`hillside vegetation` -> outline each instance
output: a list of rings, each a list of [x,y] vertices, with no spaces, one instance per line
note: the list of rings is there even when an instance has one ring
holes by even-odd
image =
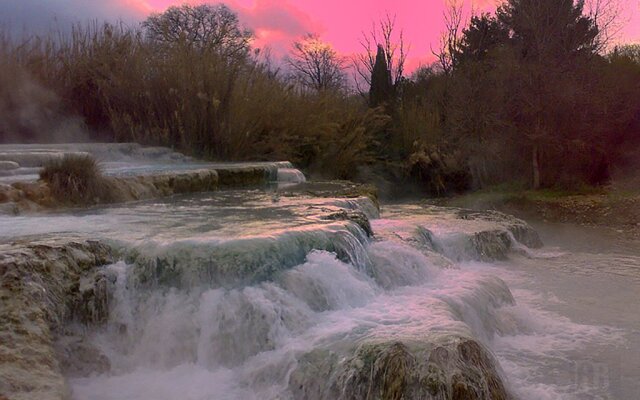
[[[356,90],[348,78],[349,63],[315,35],[299,39],[284,62],[274,62],[267,52],[252,48],[252,33],[241,26],[233,10],[221,5],[171,7],[164,13],[151,16],[137,27],[96,23],[74,27],[70,35],[35,36],[21,42],[6,36],[0,40],[0,137],[7,141],[69,140],[68,132],[79,127],[93,140],[126,141],[168,146],[201,158],[221,160],[290,160],[310,173],[331,178],[412,182],[428,193],[439,195],[508,183],[535,189],[606,185],[613,170],[630,166],[640,144],[640,46],[632,45],[608,46],[605,24],[579,0],[506,0],[494,14],[474,15],[465,26],[461,18],[449,19],[438,61],[405,77],[403,44],[395,41],[398,29],[391,18],[380,24],[380,42],[372,41],[368,53],[355,60],[360,79]]]

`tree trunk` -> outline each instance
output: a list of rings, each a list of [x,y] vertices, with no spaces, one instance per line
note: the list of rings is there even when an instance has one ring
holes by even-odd
[[[540,177],[539,154],[539,149],[537,144],[534,144],[532,150],[532,159],[533,181],[533,189],[537,191],[540,187]]]

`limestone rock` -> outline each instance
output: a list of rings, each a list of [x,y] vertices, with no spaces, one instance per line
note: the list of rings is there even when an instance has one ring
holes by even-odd
[[[78,337],[62,337],[55,345],[57,356],[64,376],[85,377],[95,373],[107,373],[111,368],[110,361],[100,350],[86,340]]]
[[[452,334],[434,338],[425,337],[422,341],[410,340],[399,340],[364,342],[356,348],[351,356],[341,358],[337,353],[326,350],[315,350],[303,356],[290,378],[289,387],[295,399],[322,400],[326,399],[345,400],[373,399],[388,400],[471,400],[506,400],[510,397],[502,381],[496,362],[493,357],[480,343],[468,337]]]
[[[20,166],[17,162],[11,161],[0,161],[0,171],[6,171],[18,169]]]
[[[72,303],[78,296],[79,281],[82,274],[94,268],[111,262],[110,250],[107,246],[90,241],[60,245],[48,244],[34,244],[6,249],[0,253],[0,361],[0,393],[12,399],[67,399],[68,392],[53,345],[55,333],[71,315]]]
[[[373,237],[374,233],[369,220],[365,214],[360,211],[342,210],[337,212],[332,213],[324,217],[324,219],[331,220],[342,220],[355,222],[369,237]]]

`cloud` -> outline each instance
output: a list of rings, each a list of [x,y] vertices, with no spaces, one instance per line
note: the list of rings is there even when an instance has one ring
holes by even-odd
[[[151,11],[151,7],[143,0],[116,0],[100,1],[76,0],[1,0],[0,5],[0,23],[4,28],[13,34],[20,34],[45,33],[53,29],[67,30],[72,23],[85,22],[90,20],[107,21],[116,21],[121,20],[128,23],[132,23],[141,20]]]
[[[293,42],[308,33],[320,33],[324,29],[307,14],[287,1],[271,0],[257,0],[250,6],[243,6],[234,0],[225,2],[228,6],[238,13],[240,21],[254,32],[255,36],[254,46],[259,48],[268,47],[273,50],[275,56],[282,56],[287,52]]]
[[[306,12],[288,0],[147,0],[154,12],[161,12],[170,6],[186,3],[194,5],[206,3],[211,4],[224,3],[237,14],[241,23],[247,28],[252,30],[255,36],[253,46],[259,48],[267,47],[272,50],[272,54],[279,57],[285,54],[291,46],[292,42],[309,33],[321,34],[325,29]]]
[[[258,0],[253,7],[241,9],[239,12],[241,17],[249,25],[259,29],[277,30],[290,35],[301,35],[309,32],[315,25],[309,16],[287,2],[279,2],[272,0]]]
[[[130,24],[134,24],[143,20],[152,12],[162,12],[169,6],[182,4],[186,2],[193,4],[208,3],[216,3],[220,1],[184,0],[105,0],[101,1],[83,0],[0,0],[0,26],[14,36],[48,33],[53,30],[67,31],[73,23],[92,21],[123,21]],[[223,0],[231,9],[238,13],[241,23],[255,33],[254,46],[260,48],[270,48],[274,56],[281,57],[288,51],[292,42],[308,33],[320,33],[324,29],[306,13],[287,0]]]

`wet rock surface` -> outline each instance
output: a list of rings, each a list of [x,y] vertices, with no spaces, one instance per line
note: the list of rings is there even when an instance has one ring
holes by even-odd
[[[469,220],[482,220],[493,221],[505,225],[507,229],[515,238],[519,242],[530,248],[539,248],[543,246],[543,244],[537,232],[528,224],[523,220],[501,212],[488,210],[482,211],[463,209],[458,209],[457,214],[460,219]]]
[[[176,194],[182,194],[215,191],[221,186],[230,187],[244,186],[248,187],[268,183],[271,175],[271,167],[246,167],[248,168],[214,169],[204,169],[182,172],[135,176],[113,177],[106,177],[106,183],[109,187],[112,194],[114,202],[125,202],[164,197]],[[11,203],[18,212],[24,212],[64,206],[65,204],[52,197],[49,187],[44,182],[17,182],[10,185],[0,184],[0,203]]]
[[[135,265],[135,285],[142,287],[164,287],[189,288],[198,283],[213,287],[236,287],[260,282],[271,279],[278,273],[303,262],[308,253],[314,250],[334,251],[342,260],[358,265],[360,260],[354,258],[349,250],[364,246],[366,239],[350,232],[348,226],[341,225],[331,229],[318,228],[285,233],[269,238],[249,238],[216,245],[191,246],[187,243],[170,247],[150,248],[143,252],[135,250],[127,255],[127,261]]]
[[[419,206],[398,204],[384,206],[382,217],[393,222],[374,221],[373,228],[382,238],[400,240],[441,254],[454,260],[462,261],[467,260],[491,261],[507,259],[510,253],[522,247],[539,248],[542,244],[537,232],[525,221],[497,211],[476,211],[464,209],[423,205]]]
[[[95,242],[79,242],[58,245],[34,244],[9,248],[3,246],[0,250],[0,340],[0,394],[12,399],[61,399],[67,397],[68,391],[59,360],[53,345],[56,334],[74,313],[74,304],[79,304],[81,295],[78,289],[81,276],[95,268],[112,261],[109,247]]]
[[[11,161],[0,161],[0,171],[6,171],[18,169],[20,166],[17,162]]]
[[[332,213],[322,218],[329,220],[339,220],[352,221],[356,223],[369,237],[373,237],[374,233],[372,229],[368,218],[363,212],[359,211],[351,211],[343,210],[338,212]]]
[[[384,206],[381,220],[371,197],[357,197],[355,187],[347,187],[348,195],[318,200],[302,193],[315,187],[307,183],[300,188],[265,194],[236,194],[223,203],[186,198],[174,206],[155,202],[141,208],[132,221],[144,234],[124,240],[124,232],[90,233],[110,240],[94,241],[59,238],[39,241],[27,236],[0,245],[0,384],[0,394],[12,399],[63,399],[70,395],[66,380],[122,372],[91,336],[108,325],[125,336],[150,335],[142,341],[165,337],[163,330],[164,312],[152,318],[140,331],[113,319],[116,291],[123,278],[105,265],[126,259],[126,290],[137,291],[143,299],[134,307],[148,306],[147,313],[175,300],[189,308],[206,307],[176,329],[181,338],[164,358],[154,354],[150,358],[174,367],[173,353],[184,351],[181,361],[197,362],[199,351],[215,359],[209,363],[234,368],[261,352],[278,351],[281,330],[292,336],[309,327],[318,317],[346,304],[347,309],[363,305],[368,299],[433,276],[454,263],[446,258],[454,250],[472,259],[487,260],[504,259],[519,245],[540,246],[538,235],[524,222],[500,213],[482,213],[434,207]],[[425,330],[421,325],[403,333],[366,333],[368,328],[357,329],[358,340],[339,340],[339,345],[323,346],[300,356],[285,383],[294,399],[509,399],[498,365],[481,340],[464,325],[470,315],[481,314],[485,325],[477,329],[490,335],[498,331],[494,310],[515,302],[504,282],[496,278],[461,286],[454,298],[436,297],[423,307],[457,329]],[[220,176],[209,171],[196,171],[178,175],[115,177],[131,198],[197,191],[220,185]],[[266,175],[258,169],[241,168],[225,177],[229,186]],[[228,232],[229,220],[215,226],[218,205],[225,204],[238,227]],[[93,210],[88,221],[104,212],[107,219],[126,214],[126,210]],[[184,212],[163,226],[154,225],[166,209],[174,213]],[[199,327],[197,319],[220,314],[222,319],[211,326]],[[208,347],[200,344],[189,349],[188,342],[199,335],[209,335]],[[210,297],[218,300],[214,308],[198,305]],[[319,266],[335,268],[328,273],[314,271]],[[73,220],[76,224],[88,215],[79,215]],[[224,236],[211,236],[220,229]],[[214,210],[204,215],[205,206]],[[129,226],[116,226],[129,232]],[[386,329],[383,321],[378,329]]]
[[[356,348],[351,356],[341,357],[335,352],[318,350],[304,356],[291,376],[289,386],[295,399],[348,399],[411,400],[415,399],[462,400],[506,400],[510,398],[497,368],[497,363],[486,348],[475,340],[468,337],[453,334],[419,341],[395,340],[363,343]]]
[[[54,345],[62,373],[68,377],[86,377],[95,374],[100,374],[109,372],[111,368],[111,364],[108,358],[102,351],[82,337],[67,336],[63,336],[58,339]]]
[[[125,202],[156,198],[179,194],[208,192],[223,188],[263,186],[271,182],[277,182],[281,176],[289,185],[304,181],[304,175],[288,162],[216,163],[197,161],[164,147],[143,147],[134,143],[70,143],[72,144],[0,145],[0,212],[11,214],[37,211],[68,206],[63,199],[53,197],[47,184],[38,180],[38,175],[42,167],[50,161],[60,160],[69,155],[94,157],[98,161],[110,193],[108,203]]]

